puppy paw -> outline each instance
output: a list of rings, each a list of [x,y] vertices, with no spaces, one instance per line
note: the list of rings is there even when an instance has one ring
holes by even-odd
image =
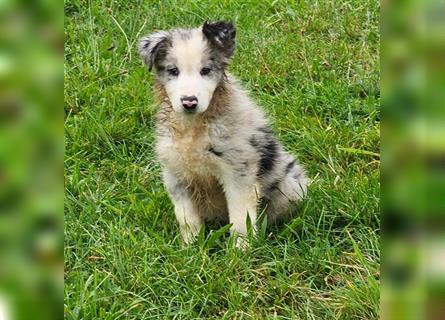
[[[250,245],[248,241],[245,237],[241,236],[237,236],[236,240],[235,241],[235,247],[239,249],[244,251],[248,249]]]

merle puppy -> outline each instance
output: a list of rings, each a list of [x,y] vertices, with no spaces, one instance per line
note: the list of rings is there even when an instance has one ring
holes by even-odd
[[[139,53],[149,70],[155,69],[157,94],[160,102],[160,109],[156,117],[157,129],[156,151],[162,167],[164,182],[175,207],[175,214],[179,224],[182,238],[185,243],[192,241],[198,232],[204,220],[213,219],[231,222],[231,231],[237,235],[237,245],[244,245],[243,237],[247,232],[247,216],[254,227],[256,223],[259,204],[262,203],[269,222],[288,216],[292,213],[291,206],[305,195],[308,182],[304,170],[290,154],[286,152],[274,136],[262,111],[241,87],[237,80],[225,70],[235,50],[235,26],[228,22],[205,23],[201,26],[193,29],[175,29],[168,31],[159,31],[142,38],[139,45]]]

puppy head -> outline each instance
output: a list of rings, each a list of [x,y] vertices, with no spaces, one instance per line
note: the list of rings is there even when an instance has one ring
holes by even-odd
[[[230,22],[219,22],[211,23],[205,22],[203,26],[195,29],[176,29],[169,31],[162,31],[151,34],[141,39],[139,45],[139,54],[150,71],[154,66],[158,82],[164,86],[173,108],[176,112],[195,113],[201,113],[207,110],[215,90],[224,78],[224,70],[233,54],[235,49],[235,27]]]

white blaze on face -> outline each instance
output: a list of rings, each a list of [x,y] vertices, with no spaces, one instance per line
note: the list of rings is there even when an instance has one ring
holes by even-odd
[[[193,96],[197,97],[198,103],[196,113],[204,112],[208,107],[214,91],[219,81],[211,76],[205,76],[201,75],[201,71],[208,59],[207,48],[208,44],[203,35],[201,28],[191,30],[190,37],[183,37],[177,36],[173,38],[173,44],[168,56],[168,61],[175,61],[175,65],[179,71],[178,76],[169,79],[165,84],[165,88],[173,107],[175,111],[180,112],[184,111],[180,97],[188,97]]]

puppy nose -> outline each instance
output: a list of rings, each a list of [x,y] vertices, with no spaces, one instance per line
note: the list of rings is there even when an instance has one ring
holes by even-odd
[[[198,104],[198,100],[196,96],[182,96],[181,99],[182,104],[186,111],[194,111],[196,108]]]

